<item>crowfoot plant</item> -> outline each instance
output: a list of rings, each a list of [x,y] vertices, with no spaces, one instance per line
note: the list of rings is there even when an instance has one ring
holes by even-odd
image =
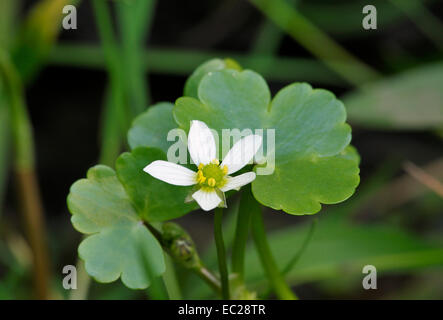
[[[151,107],[135,119],[128,133],[128,141],[131,151],[123,153],[116,161],[115,170],[101,164],[89,170],[87,177],[73,184],[68,199],[68,206],[72,214],[72,223],[77,230],[88,235],[79,246],[79,255],[84,260],[87,272],[99,282],[111,282],[121,277],[124,284],[131,288],[145,288],[165,272],[164,252],[169,254],[184,267],[195,273],[208,283],[216,295],[221,293],[223,298],[256,298],[273,291],[280,299],[296,299],[295,295],[281,274],[281,262],[274,259],[271,248],[268,243],[262,213],[263,206],[295,215],[316,214],[321,208],[321,204],[334,204],[345,200],[353,194],[359,182],[359,155],[351,145],[351,128],[346,122],[346,114],[343,104],[329,91],[313,88],[305,83],[294,83],[282,89],[272,98],[265,80],[258,74],[249,70],[241,70],[240,66],[230,60],[214,59],[200,66],[190,77],[185,86],[184,95],[174,103],[160,103]],[[190,235],[183,229],[175,242],[164,240],[171,238],[169,221],[182,216],[198,208],[197,204],[205,211],[214,209],[214,234],[220,276],[202,264]],[[222,208],[233,190],[243,187],[231,257],[227,256],[222,227]],[[254,283],[246,283],[245,251],[250,229],[269,285],[261,291]],[[224,154],[217,154],[217,145],[230,145],[231,136],[227,137],[222,132],[227,129],[234,129],[240,132],[274,132],[272,137],[260,134],[245,134]],[[181,150],[192,162],[178,164],[171,159],[171,148]],[[170,138],[177,128],[188,135],[187,139],[179,135],[177,142]],[[273,168],[265,175],[261,169],[265,166]],[[249,164],[247,173],[244,168],[238,176],[231,176]],[[232,259],[232,270],[227,269],[227,259]]]

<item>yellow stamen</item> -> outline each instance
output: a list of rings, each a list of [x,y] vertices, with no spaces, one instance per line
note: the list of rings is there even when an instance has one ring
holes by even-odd
[[[214,187],[216,184],[216,180],[213,178],[209,178],[208,180],[208,184],[210,187]]]
[[[199,182],[200,184],[205,182],[206,181],[206,177],[202,176],[199,178]]]
[[[201,162],[198,167],[199,170],[201,170],[204,166],[203,162],[202,164]]]
[[[222,169],[223,173],[226,175],[228,172],[228,168],[225,164]]]
[[[219,160],[217,159],[213,159],[211,162],[214,164],[219,165]]]

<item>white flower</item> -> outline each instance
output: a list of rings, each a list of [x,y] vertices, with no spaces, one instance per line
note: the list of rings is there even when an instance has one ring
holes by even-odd
[[[221,164],[216,157],[216,146],[214,137],[206,124],[202,121],[192,120],[188,138],[188,150],[193,161],[198,167],[198,171],[196,172],[174,163],[159,160],[151,163],[143,169],[148,173],[155,178],[174,185],[185,186],[197,185],[198,190],[192,193],[192,197],[200,206],[203,210],[208,211],[213,209],[220,205],[225,205],[224,193],[230,190],[237,189],[253,181],[257,175],[253,172],[249,172],[233,177],[229,175],[238,171],[251,161],[262,144],[262,138],[258,135],[250,135],[245,137],[238,141],[226,155]]]

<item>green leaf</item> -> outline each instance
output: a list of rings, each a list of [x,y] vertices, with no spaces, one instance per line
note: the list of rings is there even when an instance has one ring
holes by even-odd
[[[218,131],[221,138],[223,129],[265,129],[263,147],[268,164],[272,166],[272,155],[275,150],[275,169],[271,175],[258,175],[252,186],[253,194],[258,201],[267,206],[293,214],[306,214],[318,212],[321,207],[320,203],[337,203],[346,199],[352,194],[359,182],[358,156],[354,149],[346,149],[351,139],[351,128],[345,123],[346,113],[343,105],[331,92],[320,89],[313,89],[308,84],[302,83],[291,84],[279,91],[272,101],[269,89],[264,79],[253,71],[222,70],[208,74],[201,80],[198,90],[199,100],[189,97],[184,97],[177,100],[174,110],[174,117],[181,128],[188,129],[191,120],[200,120],[206,122],[209,127]],[[267,140],[267,129],[275,129],[275,147],[271,146],[272,139]],[[258,174],[263,164],[255,168]],[[225,153],[229,150],[221,150]]]
[[[364,86],[363,88],[347,95],[343,98],[347,107],[347,111],[351,122],[366,128],[385,129],[421,130],[426,129],[439,129],[443,128],[443,92],[442,88],[443,76],[443,63],[437,63],[417,68],[378,82]]]
[[[191,75],[186,82],[184,90],[184,95],[187,96],[197,98],[198,96],[198,87],[203,77],[208,73],[220,70],[227,69],[242,70],[238,63],[231,59],[213,59],[204,63],[197,68]]]
[[[84,260],[87,273],[98,281],[106,283],[114,281],[121,276],[122,282],[130,288],[139,289],[148,287],[152,280],[162,274],[165,270],[163,251],[159,243],[145,226],[138,216],[115,173],[111,168],[99,164],[88,171],[87,179],[81,179],[72,185],[68,199],[68,207],[72,215],[71,221],[73,225],[79,232],[89,235],[79,246],[79,256]]]
[[[144,220],[149,222],[170,220],[181,216],[193,210],[198,209],[196,203],[185,203],[185,199],[192,187],[174,186],[154,178],[143,171],[143,168],[155,160],[166,160],[165,154],[160,150],[152,148],[139,147],[130,152],[123,153],[117,160],[116,165],[117,174],[137,212]]]
[[[172,114],[173,104],[167,102],[163,102],[154,105],[135,119],[128,133],[128,142],[131,148],[134,149],[141,146],[158,148],[167,154],[169,146],[171,146],[172,142],[167,140],[168,131],[177,128],[177,125],[174,120]]]
[[[358,155],[356,151],[353,147],[349,146],[339,154],[334,156],[305,159],[300,159],[296,161],[281,163],[276,169],[276,174],[270,175],[260,176],[259,183],[252,183],[252,189],[254,194],[259,196],[258,200],[264,204],[278,210],[282,209],[287,212],[301,214],[311,214],[320,211],[321,207],[320,202],[326,204],[333,204],[338,203],[348,198],[354,193],[354,189],[348,186],[357,186],[359,182]],[[289,192],[286,191],[289,185],[293,189]],[[269,192],[269,186],[272,186],[272,192]]]

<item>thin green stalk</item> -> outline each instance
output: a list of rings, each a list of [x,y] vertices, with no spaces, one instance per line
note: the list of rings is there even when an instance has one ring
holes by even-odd
[[[126,119],[125,111],[123,110],[122,105],[121,93],[117,87],[116,89],[116,83],[112,80],[106,89],[101,122],[101,147],[99,159],[99,163],[104,164],[112,167],[122,150],[122,140],[125,135]]]
[[[258,62],[261,64],[257,67],[260,67],[263,69],[272,69],[272,65],[275,64],[276,56],[281,43],[285,35],[281,28],[278,27],[272,22],[268,19],[265,19],[259,29],[254,42],[251,49],[251,56],[263,56],[267,58],[266,60]],[[250,68],[254,69],[258,66],[252,65],[251,64]],[[292,3],[296,2],[296,0],[288,0]]]
[[[186,50],[178,48],[167,49],[154,47],[143,52],[143,61],[148,61],[150,65],[144,65],[142,69],[146,70],[149,66],[149,71],[164,74],[188,75],[193,72],[195,68],[204,62],[215,57],[229,57],[234,59],[242,65],[247,67],[254,66],[254,70],[258,72],[268,79],[276,81],[289,81],[300,80],[326,84],[332,84],[337,86],[346,84],[341,77],[320,62],[313,59],[297,58],[274,57],[267,55],[254,55],[225,51],[202,51]],[[85,68],[102,69],[106,66],[103,53],[98,46],[90,45],[84,45],[64,43],[59,45],[53,49],[50,58],[51,63],[57,65],[80,67]]]
[[[15,35],[17,16],[18,11],[20,3],[16,0],[2,0],[0,3],[0,48],[5,49],[9,49],[11,42]]]
[[[267,240],[261,208],[259,204],[257,203],[251,208],[252,212],[252,231],[255,244],[261,263],[270,282],[274,290],[279,298],[285,300],[296,300],[297,296],[293,292],[287,284],[279,270],[271,251]]]
[[[132,108],[133,115],[136,115],[144,111],[149,103],[149,87],[147,83],[143,66],[144,62],[142,56],[144,40],[152,21],[155,5],[155,0],[137,0],[130,2],[121,2],[117,3],[117,10],[122,42],[122,58],[125,62],[125,68],[124,68],[126,91],[128,95],[129,104]]]
[[[251,3],[257,7],[260,11],[277,25],[284,30],[302,46],[316,56],[355,87],[367,82],[375,80],[379,77],[378,73],[369,66],[361,61],[346,50],[302,15],[290,5],[283,0],[250,0]]]
[[[218,294],[222,294],[222,284],[221,284],[219,279],[207,268],[202,264],[192,269],[196,274],[198,276],[210,286],[213,290],[215,292]]]
[[[113,35],[110,16],[105,3],[100,1],[93,1],[100,36],[103,43],[104,54],[110,78],[108,88],[106,89],[102,125],[101,149],[99,158],[99,162],[108,165],[113,165],[115,160],[121,151],[122,140],[124,135],[125,117],[123,106],[123,90],[121,84],[119,66],[119,55]],[[78,282],[78,289],[73,291],[69,298],[72,300],[82,300],[87,298],[91,280],[84,267],[84,262],[79,258],[77,258]]]
[[[281,42],[284,36],[282,29],[278,27],[273,23],[267,19],[262,23],[255,40],[251,49],[252,54],[266,55],[275,56],[279,48]],[[289,3],[294,5],[298,0],[289,0]]]
[[[393,4],[405,14],[410,20],[414,22],[418,29],[420,29],[423,34],[441,50],[443,50],[443,24],[421,1],[417,0],[411,0],[407,1],[403,0],[390,0]]]
[[[313,219],[307,234],[300,248],[286,266],[281,272],[281,273],[283,277],[287,275],[295,266],[307,248],[311,240],[317,225],[317,218]],[[263,298],[266,299],[268,298],[272,291],[273,290],[266,290],[268,291],[263,294]]]
[[[4,91],[1,80],[0,81],[0,218],[1,218],[3,206],[2,204],[3,202],[6,183],[8,175],[9,163],[10,139],[10,124],[9,112],[6,100],[6,94]]]
[[[120,78],[122,72],[121,71],[119,65],[120,54],[117,43],[115,39],[112,25],[112,21],[108,6],[105,0],[93,0],[92,2],[100,38],[103,49],[104,55],[110,76],[112,79],[117,80]]]
[[[197,264],[191,266],[186,264],[187,265],[181,264],[186,268],[193,272],[203,280],[217,293],[221,293],[221,285],[219,279],[208,269],[204,265],[198,257],[199,260]],[[168,247],[167,242],[163,236],[163,234],[150,224],[145,222],[145,225],[151,232],[156,238],[162,246],[165,251],[173,258],[177,259],[171,251],[171,247]],[[178,262],[183,262],[181,261],[177,261]]]
[[[50,260],[47,243],[46,232],[43,210],[34,164],[34,143],[31,123],[26,109],[22,84],[17,71],[6,53],[0,50],[0,78],[4,83],[7,100],[9,107],[10,123],[14,153],[15,180],[27,237],[33,253],[34,271],[34,278],[35,296],[39,299],[46,299],[49,297],[48,288],[50,277]]]
[[[151,280],[151,284],[147,290],[149,297],[152,300],[169,300],[170,298],[169,296],[162,277],[158,277]]]
[[[113,31],[112,22],[108,6],[105,0],[93,0],[92,2],[97,24],[102,46],[103,54],[110,79],[110,90],[113,94],[111,96],[113,101],[110,105],[114,104],[114,107],[120,109],[119,115],[126,115],[124,99],[125,92],[124,87],[122,66],[120,62],[121,60],[121,56]],[[125,124],[125,129],[129,126],[130,119],[127,116],[120,120]]]
[[[222,226],[223,208],[216,208],[214,214],[215,212],[214,219],[214,237],[216,245],[221,282],[222,294],[222,298],[226,300],[230,300],[229,285],[229,280],[227,264],[225,247],[223,237]]]
[[[169,299],[174,300],[181,300],[182,296],[180,288],[175,271],[174,265],[170,257],[165,255],[166,270],[164,274],[163,275],[163,279],[167,293],[168,293]]]
[[[0,216],[1,218],[3,206],[2,206],[8,172],[9,170],[9,154],[10,142],[9,112],[6,97],[5,87],[0,78]],[[12,38],[13,39],[18,8],[18,0],[4,0],[0,2],[0,49],[7,51],[10,46]]]
[[[232,270],[237,276],[240,284],[244,282],[244,274],[245,252],[247,242],[249,234],[251,217],[251,212],[250,208],[254,200],[255,203],[255,199],[253,198],[250,186],[248,185],[242,191],[239,209],[237,216],[237,221],[234,240],[232,247]]]
[[[288,263],[284,269],[282,271],[282,275],[285,275],[291,271],[297,263],[307,248],[311,240],[316,228],[317,224],[317,218],[313,219],[308,232],[300,248],[294,256]]]

